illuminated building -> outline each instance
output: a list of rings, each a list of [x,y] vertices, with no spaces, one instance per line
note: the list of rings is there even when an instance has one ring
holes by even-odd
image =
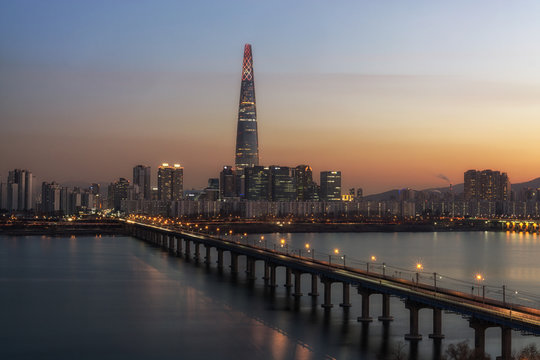
[[[108,188],[108,207],[117,211],[121,210],[122,200],[128,200],[129,190],[130,185],[129,180],[124,178],[120,178],[119,180],[115,182],[110,184]]]
[[[167,163],[163,163],[158,169],[158,200],[165,201],[175,201],[183,199],[183,167],[179,164],[175,164],[171,166]]]
[[[248,200],[270,200],[271,196],[271,179],[270,170],[268,167],[260,166],[252,166],[244,169],[245,181],[245,198]]]
[[[308,201],[315,200],[314,192],[316,192],[316,186],[313,181],[312,174],[312,168],[308,165],[299,165],[293,170],[293,174],[296,191],[296,199],[299,201]]]
[[[237,179],[235,171],[231,166],[224,166],[224,167],[220,174],[220,179],[219,183],[220,195],[221,198],[229,198],[236,197],[237,193],[236,188],[237,190],[236,179]]]
[[[258,139],[256,109],[252,52],[250,44],[246,44],[244,50],[241,87],[238,118],[235,161],[236,168],[241,170],[247,167],[258,166],[259,164]]]
[[[294,184],[294,180],[291,175],[291,171],[289,167],[270,166],[271,184],[271,201],[292,201],[296,200],[296,190]]]
[[[133,185],[138,186],[139,196],[140,199],[151,200],[151,183],[150,185],[151,177],[151,170],[150,166],[138,165],[133,168]]]
[[[337,201],[341,200],[341,171],[322,171],[320,174],[320,201]]]
[[[502,173],[498,171],[486,170],[479,171],[475,170],[469,170],[464,173],[464,196],[465,200],[474,200],[503,201],[509,200],[511,185],[507,173]]]

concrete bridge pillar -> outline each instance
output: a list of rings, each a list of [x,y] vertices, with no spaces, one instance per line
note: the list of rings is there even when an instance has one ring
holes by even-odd
[[[382,316],[379,316],[377,320],[385,322],[393,321],[393,317],[390,314],[390,295],[388,294],[384,294],[383,292],[382,297]]]
[[[442,339],[445,337],[442,333],[442,310],[439,308],[433,308],[433,333],[428,335],[430,337],[428,338],[437,339]]]
[[[360,294],[362,298],[362,315],[356,319],[359,322],[368,323],[372,321],[372,319],[369,314],[369,298],[370,296],[373,292],[367,289],[366,289],[359,287],[358,290],[358,294]]]
[[[501,356],[497,359],[505,360],[509,360],[512,358],[511,355],[511,328],[509,327],[505,326],[501,327]]]
[[[270,277],[269,285],[272,289],[273,288],[277,287],[276,280],[276,265],[271,263],[269,264],[270,270]]]
[[[233,275],[237,275],[238,273],[238,254],[235,253],[231,251],[230,253],[231,259],[231,265],[230,263],[231,273]]]
[[[311,292],[307,295],[314,297],[319,296],[317,287],[318,285],[318,278],[316,274],[311,274]]]
[[[265,260],[264,263],[264,277],[263,275],[264,284],[267,286],[270,279],[270,266],[268,262],[268,261]]]
[[[209,267],[211,263],[211,246],[209,245],[205,245],[205,249],[206,253],[205,256],[205,260],[204,262],[207,267]]]
[[[418,329],[419,323],[418,315],[419,311],[422,307],[420,304],[413,302],[407,299],[404,306],[409,310],[410,314],[410,329],[409,333],[405,335],[405,340],[417,341],[422,339],[422,335],[420,334]]]
[[[331,289],[332,281],[329,279],[325,278],[321,278],[321,280],[324,286],[324,302],[321,306],[326,309],[329,309],[333,307],[333,305],[331,302]]]
[[[195,242],[195,251],[194,258],[197,263],[199,262],[200,258],[200,244],[199,242]]]
[[[470,318],[469,321],[469,326],[474,329],[475,333],[474,336],[475,352],[477,356],[481,356],[485,354],[485,330],[490,327],[494,325],[485,321],[474,318]]]
[[[191,255],[190,252],[190,240],[187,238],[185,238],[185,256],[186,260],[189,260]]]
[[[182,254],[182,239],[179,237],[175,237],[176,241],[176,254],[177,256],[181,256]]]
[[[224,270],[223,269],[223,249],[219,248],[217,248],[218,257],[217,262],[217,266],[220,271]]]
[[[255,276],[255,259],[251,257],[247,257],[246,262],[246,268],[247,280],[250,281],[255,281],[256,277]]]
[[[301,277],[302,273],[300,271],[296,270],[295,272],[294,270],[294,280],[295,278],[294,285],[294,291],[293,296],[297,298],[301,297],[303,295],[301,291]]]
[[[292,285],[291,277],[292,273],[292,270],[288,267],[286,267],[286,274],[285,285],[284,285],[288,291],[291,289]]]
[[[348,283],[343,282],[342,284],[343,286],[343,298],[342,303],[339,304],[340,307],[348,308],[351,307],[350,298],[350,284]]]

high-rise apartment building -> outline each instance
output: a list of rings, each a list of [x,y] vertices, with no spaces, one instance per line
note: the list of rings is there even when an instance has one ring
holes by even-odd
[[[341,171],[322,171],[320,174],[320,201],[336,201],[341,200]]]
[[[50,183],[44,182],[42,183],[41,198],[41,210],[43,213],[54,214],[59,214],[61,207],[61,189],[60,185],[54,182]]]
[[[151,170],[150,166],[138,165],[133,168],[133,184],[137,186],[139,194],[138,199],[151,200]]]
[[[158,169],[158,199],[162,201],[175,201],[183,199],[183,172],[184,168],[179,164],[175,164],[171,166],[167,163],[163,163]]]
[[[258,166],[259,161],[256,107],[252,50],[250,44],[246,44],[244,49],[239,106],[237,129],[235,164],[237,169],[243,169],[247,167]]]
[[[27,211],[33,209],[33,184],[32,173],[27,170],[15,169],[9,172],[7,186],[7,206],[10,211]]]
[[[464,173],[464,196],[465,200],[474,200],[503,201],[509,200],[511,187],[507,173],[502,173],[498,171],[486,170],[479,171],[475,170],[469,170]]]
[[[110,184],[108,188],[108,202],[109,208],[112,208],[117,211],[121,210],[122,200],[127,200],[129,197],[130,181],[124,178],[120,178],[119,180],[115,182]]]

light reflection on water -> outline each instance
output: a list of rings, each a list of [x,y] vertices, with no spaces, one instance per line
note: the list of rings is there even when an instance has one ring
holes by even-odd
[[[391,312],[396,320],[386,327],[375,318],[381,313],[380,295],[371,295],[371,315],[376,321],[364,327],[356,321],[360,308],[359,298],[351,291],[352,308],[347,312],[337,306],[341,301],[341,286],[333,284],[332,301],[335,305],[331,312],[325,314],[320,307],[320,300],[304,296],[297,302],[283,288],[284,270],[278,267],[279,288],[273,297],[262,286],[262,265],[257,264],[257,281],[252,288],[245,283],[243,274],[244,260],[240,258],[240,276],[235,282],[226,271],[221,276],[213,266],[210,270],[171,256],[136,239],[105,237],[58,238],[38,237],[0,238],[0,317],[4,326],[0,327],[0,358],[33,358],[70,359],[74,358],[185,359],[259,359],[384,358],[390,356],[408,329],[408,315],[399,299],[391,299]],[[420,258],[427,270],[457,276],[468,276],[478,270],[484,271],[488,279],[533,289],[538,286],[539,265],[536,260],[539,255],[534,236],[523,235],[524,242],[514,233],[418,233],[372,234],[299,234],[265,235],[269,242],[285,237],[292,247],[301,247],[307,242],[320,251],[338,248],[349,256],[368,259],[374,253],[379,260],[405,267],[413,267]],[[466,321],[455,315],[443,313],[443,331],[446,336],[442,346],[465,339],[471,340],[473,334]],[[427,336],[431,331],[431,312],[425,309],[420,312],[420,330],[424,337],[416,349],[406,344],[406,353],[417,353],[419,358],[430,358],[440,351]],[[493,357],[500,354],[499,329],[488,329],[486,347]],[[537,340],[515,335],[513,341],[516,349]],[[303,275],[302,293],[309,293],[309,275]]]

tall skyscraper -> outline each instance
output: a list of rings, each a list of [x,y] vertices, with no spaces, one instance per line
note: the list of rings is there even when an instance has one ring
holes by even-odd
[[[322,201],[336,201],[341,200],[341,171],[322,171],[320,174],[320,196]]]
[[[183,167],[179,164],[175,164],[171,166],[167,163],[163,163],[158,169],[158,199],[164,201],[175,201],[183,199]]]
[[[253,61],[251,45],[246,43],[244,51],[241,88],[239,104],[239,108],[237,129],[236,150],[235,162],[236,168],[241,170],[245,168],[259,165],[258,137],[257,128],[256,105],[254,84]]]
[[[150,185],[151,177],[151,170],[150,166],[138,165],[133,168],[133,184],[138,186],[139,196],[140,199],[151,200],[151,189]]]
[[[11,210],[31,210],[33,207],[33,192],[32,173],[27,170],[16,169],[9,171],[7,188],[8,194],[8,208]]]

